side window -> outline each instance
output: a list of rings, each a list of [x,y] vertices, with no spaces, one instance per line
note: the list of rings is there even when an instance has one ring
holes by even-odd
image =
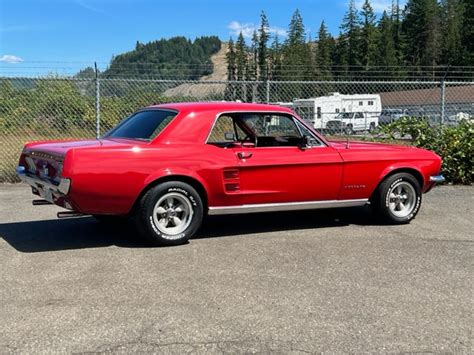
[[[363,101],[359,101],[359,106],[363,106]]]
[[[317,118],[320,119],[321,119],[322,116],[321,107],[317,107]]]
[[[364,117],[363,113],[359,112],[357,112],[355,116],[355,118],[364,118]]]
[[[259,137],[301,137],[300,133],[292,118],[287,116],[270,114],[266,115],[262,114],[253,114],[249,115],[245,115],[242,119],[245,124]]]
[[[207,143],[213,144],[226,143],[232,142],[238,140],[235,132],[234,125],[232,117],[223,115],[218,118],[208,138]]]
[[[338,108],[336,108],[335,111],[335,113],[340,113],[340,109]]]

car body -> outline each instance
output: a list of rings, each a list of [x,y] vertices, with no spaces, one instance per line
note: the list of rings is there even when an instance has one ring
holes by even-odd
[[[182,103],[151,106],[138,111],[101,138],[93,140],[36,142],[26,144],[22,152],[17,170],[21,179],[32,186],[33,193],[42,197],[46,203],[53,203],[79,214],[102,216],[140,216],[138,224],[151,222],[150,233],[156,232],[165,238],[148,238],[162,244],[176,244],[184,241],[195,233],[204,215],[232,214],[256,212],[318,208],[361,206],[370,202],[384,181],[397,174],[409,175],[417,186],[421,200],[421,193],[429,191],[435,183],[444,180],[440,175],[441,159],[433,152],[412,147],[371,143],[327,141],[290,109],[273,105],[216,102],[212,103]],[[200,219],[188,234],[176,228],[168,235],[152,224],[165,219],[177,224],[184,207],[188,208],[189,218]],[[154,209],[162,219],[153,221],[152,208],[164,193],[170,198]],[[177,212],[172,209],[172,205],[178,205]],[[166,185],[167,192],[160,191]]]

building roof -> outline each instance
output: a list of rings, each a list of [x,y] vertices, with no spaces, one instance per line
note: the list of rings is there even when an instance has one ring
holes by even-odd
[[[425,105],[436,105],[441,103],[441,88],[439,87],[426,89],[410,90],[387,92],[380,93],[381,100],[383,106],[394,106]],[[474,103],[474,85],[470,84],[454,86],[450,86],[447,83],[445,90],[445,103],[447,104]]]

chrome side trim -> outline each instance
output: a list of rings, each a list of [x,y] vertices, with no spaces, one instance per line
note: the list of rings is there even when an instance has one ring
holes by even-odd
[[[362,206],[368,203],[368,199],[354,199],[350,200],[337,200],[315,201],[296,202],[284,203],[254,204],[233,206],[209,207],[208,215],[217,215],[240,214],[264,212],[285,211],[315,209],[337,208],[346,207],[353,207]]]
[[[446,180],[445,179],[443,175],[438,175],[434,176],[430,176],[429,181],[430,179],[430,182],[438,183],[442,183]]]

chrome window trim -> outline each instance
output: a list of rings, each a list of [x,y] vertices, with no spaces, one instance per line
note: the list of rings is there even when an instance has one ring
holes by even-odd
[[[215,215],[240,214],[265,212],[286,211],[302,210],[313,209],[340,208],[343,207],[359,207],[367,204],[369,200],[367,199],[352,199],[350,200],[334,200],[312,201],[281,203],[254,204],[227,206],[221,206],[209,207],[208,215]]]
[[[286,115],[290,117],[294,120],[296,120],[308,129],[308,130],[319,143],[320,141],[320,145],[309,147],[311,148],[328,147],[328,145],[317,136],[312,131],[304,121],[303,119],[299,119],[295,114],[290,112],[272,111],[253,110],[249,111],[232,110],[230,111],[222,111],[216,114],[216,116],[206,138],[205,143],[206,145],[212,143],[208,143],[210,137],[219,117],[226,114],[245,113],[255,113],[260,114],[262,113],[267,114]],[[262,148],[289,148],[287,147],[259,147]],[[259,148],[258,146],[253,148]]]

